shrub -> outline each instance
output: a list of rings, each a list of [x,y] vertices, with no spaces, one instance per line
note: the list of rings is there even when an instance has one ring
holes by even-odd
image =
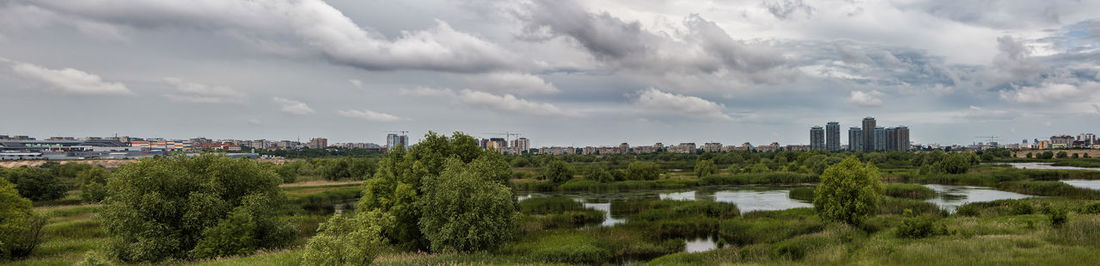
[[[563,161],[559,160],[554,160],[549,163],[543,171],[541,178],[542,179],[550,180],[549,181],[554,184],[561,184],[573,179],[573,171],[570,165]]]
[[[1052,226],[1059,227],[1066,223],[1068,219],[1067,212],[1065,209],[1056,207],[1047,207],[1044,211],[1048,217],[1051,222]]]
[[[1063,151],[1061,151],[1057,153],[1055,157],[1060,159],[1067,158],[1067,152]]]
[[[108,193],[107,188],[107,184],[109,173],[101,167],[92,167],[79,172],[78,172],[76,176],[79,182],[79,187],[81,191],[81,198],[83,203],[98,203],[107,197]]]
[[[292,225],[277,218],[274,213],[285,202],[285,196],[278,186],[282,181],[272,170],[249,160],[210,155],[191,157],[179,155],[170,157],[147,158],[121,166],[107,185],[111,195],[107,200],[102,213],[108,233],[113,236],[111,249],[118,258],[124,261],[160,261],[166,259],[183,259],[244,254],[260,249],[284,247],[296,234]]]
[[[47,220],[33,211],[31,201],[19,195],[13,185],[4,179],[0,177],[0,261],[12,258],[21,258],[29,255],[38,246],[42,228]]]
[[[695,175],[698,177],[702,177],[712,175],[718,172],[718,168],[712,160],[699,160],[696,164],[694,168]]]
[[[635,161],[628,164],[626,171],[626,179],[631,180],[654,180],[658,179],[662,170],[661,170],[660,166],[655,163],[651,162]]]
[[[935,227],[933,219],[926,217],[921,217],[914,214],[912,210],[906,208],[904,216],[908,217],[898,228],[896,232],[897,236],[903,238],[923,238],[939,234],[944,234],[946,231],[945,227],[941,226],[940,228]]]
[[[59,199],[64,195],[67,189],[52,171],[42,168],[18,167],[20,168],[8,169],[2,173],[9,183],[14,184],[20,195],[33,201],[42,201]]]
[[[1081,208],[1078,212],[1082,214],[1100,214],[1100,203],[1092,203],[1082,207]]]
[[[380,211],[372,211],[363,213],[357,213],[351,217],[340,214],[333,215],[327,222],[320,225],[318,229],[318,234],[310,239],[301,258],[303,265],[366,265],[371,263],[377,255],[388,249],[382,232],[388,228],[393,226],[394,218]]]
[[[821,178],[821,182],[814,192],[815,197],[813,203],[814,207],[822,218],[829,220],[840,221],[852,224],[859,224],[863,219],[877,211],[878,207],[881,203],[884,186],[880,179],[878,171],[873,165],[860,163],[854,156],[848,158],[841,162],[826,169]]]
[[[462,252],[494,249],[511,237],[519,218],[511,190],[505,185],[487,180],[484,169],[473,164],[469,168],[456,159],[449,159],[445,165],[445,169],[438,178],[430,178],[424,183],[425,188],[420,203],[423,208],[423,214],[419,221],[420,229],[429,242],[433,251],[458,251]]]

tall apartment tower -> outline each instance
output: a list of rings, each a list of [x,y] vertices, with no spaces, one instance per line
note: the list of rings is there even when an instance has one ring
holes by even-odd
[[[895,128],[895,132],[897,136],[897,140],[898,150],[905,151],[909,150],[910,146],[909,129],[905,126],[900,126]]]
[[[875,151],[875,131],[876,123],[875,118],[871,117],[867,117],[862,120],[862,147],[864,152],[871,152]]]
[[[840,126],[838,122],[828,122],[825,129],[826,131],[826,142],[825,146],[827,151],[840,151],[841,146],[839,132],[840,134]]]
[[[406,149],[408,148],[408,139],[407,135],[400,135],[391,133],[387,135],[387,146],[386,144],[387,149],[391,151],[395,148],[399,146]]]
[[[885,150],[890,151],[900,150],[899,149],[896,131],[896,128],[890,127],[885,129]]]
[[[886,130],[882,127],[875,127],[874,130],[874,144],[875,142],[874,151],[882,151],[886,150]]]
[[[813,126],[810,131],[810,136],[811,150],[825,150],[825,131],[822,127],[818,126]]]
[[[858,127],[850,127],[848,133],[849,151],[863,151],[863,138],[862,129]]]

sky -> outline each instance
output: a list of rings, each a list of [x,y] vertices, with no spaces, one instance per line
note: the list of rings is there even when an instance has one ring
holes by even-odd
[[[519,133],[537,147],[698,142],[808,144],[810,127],[837,120],[842,128],[842,142],[847,145],[846,129],[873,115],[882,126],[908,126],[913,143],[968,144],[996,135],[1001,143],[1096,131],[1100,122],[1100,8],[1097,0],[1002,1],[904,0],[766,0],[758,1],[556,0],[504,1],[409,0],[403,1],[351,0],[0,0],[0,134],[41,136],[133,136],[174,138],[299,139],[326,137],[331,142],[385,142],[386,133],[406,130],[414,141],[430,130],[446,133],[461,131],[477,137],[501,137],[503,133]]]

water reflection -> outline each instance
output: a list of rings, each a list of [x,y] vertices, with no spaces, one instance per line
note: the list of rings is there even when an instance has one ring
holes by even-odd
[[[695,195],[697,191],[688,191],[686,192],[680,192],[660,193],[659,198],[663,200],[676,200],[691,201],[695,201],[696,199]]]
[[[612,217],[610,207],[611,203],[584,203],[585,208],[602,211],[605,215],[605,220],[599,225],[605,227],[610,227],[619,224],[625,223],[626,219],[617,219]]]
[[[760,211],[783,210],[797,208],[809,208],[814,207],[810,204],[802,201],[789,198],[789,190],[783,190],[755,191],[752,190],[722,191],[715,192],[714,197],[717,202],[735,203],[742,214],[752,211]]]
[[[1014,168],[1023,169],[1054,170],[1079,170],[1096,171],[1100,171],[1100,168],[1086,168],[1082,167],[1062,166],[1053,166],[1052,163],[1026,162],[1020,162],[1018,163],[996,163],[999,165],[1010,165],[1014,167]]]
[[[962,186],[931,184],[924,185],[935,191],[937,196],[926,201],[933,203],[949,212],[954,213],[958,206],[974,202],[985,202],[1006,199],[1020,199],[1032,197],[1032,196],[1010,192],[996,190],[985,187]]]
[[[1062,182],[1078,188],[1083,188],[1096,190],[1100,190],[1100,180],[1062,180]]]
[[[713,250],[718,248],[717,244],[713,237],[709,237],[704,238],[700,238],[692,239],[685,240],[685,252],[692,253],[708,251]]]

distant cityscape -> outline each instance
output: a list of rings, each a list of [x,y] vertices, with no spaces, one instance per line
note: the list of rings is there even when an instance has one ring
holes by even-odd
[[[664,152],[684,154],[699,153],[799,151],[861,151],[866,152],[946,149],[957,150],[981,150],[999,148],[1015,150],[1052,149],[1100,149],[1100,144],[1093,133],[1080,133],[1076,137],[1069,135],[1056,135],[1044,138],[1023,139],[1020,143],[1000,144],[995,136],[975,136],[985,141],[964,145],[915,144],[910,141],[910,128],[906,126],[880,127],[874,117],[866,117],[861,122],[861,127],[849,127],[847,144],[841,144],[840,122],[828,122],[823,126],[813,126],[810,130],[809,145],[781,145],[777,141],[764,145],[754,145],[748,142],[737,145],[727,145],[717,142],[709,142],[699,146],[693,142],[666,145],[660,142],[650,145],[632,146],[625,142],[617,145],[576,147],[570,146],[554,146],[534,148],[531,140],[516,133],[485,133],[504,137],[476,138],[479,146],[506,154],[588,155],[641,154]],[[360,149],[369,152],[384,153],[395,147],[409,148],[410,142],[407,131],[393,131],[385,136],[387,142],[383,145],[372,143],[335,143],[330,145],[327,138],[321,137],[310,138],[307,142],[296,140],[266,140],[210,139],[202,137],[185,139],[147,138],[124,136],[102,137],[50,137],[43,139],[19,135],[14,136],[0,135],[0,160],[50,159],[55,160],[80,159],[132,159],[183,152],[219,151],[226,152],[228,156],[259,158],[262,151],[314,149]]]

